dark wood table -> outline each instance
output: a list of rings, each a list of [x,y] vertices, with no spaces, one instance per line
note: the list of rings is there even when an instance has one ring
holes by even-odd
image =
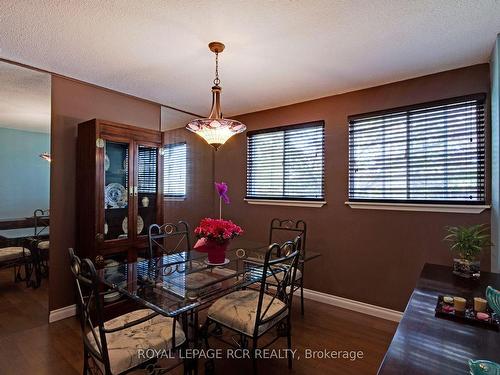
[[[486,359],[500,363],[500,332],[434,317],[434,313],[438,295],[462,296],[468,298],[479,296],[484,297],[486,287],[490,285],[498,289],[500,288],[500,274],[481,272],[480,280],[466,280],[453,275],[450,267],[430,264],[426,264],[423,270],[390,346],[381,365],[378,374],[388,375],[399,374],[424,375],[469,374],[468,359]]]

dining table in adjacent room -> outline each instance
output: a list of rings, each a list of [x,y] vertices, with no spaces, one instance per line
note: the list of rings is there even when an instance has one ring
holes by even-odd
[[[12,244],[19,244],[19,242],[27,238],[34,237],[35,235],[35,227],[29,227],[25,228],[20,228],[0,230],[0,239],[1,239]],[[37,237],[45,237],[49,236],[50,232],[49,226],[38,230]]]

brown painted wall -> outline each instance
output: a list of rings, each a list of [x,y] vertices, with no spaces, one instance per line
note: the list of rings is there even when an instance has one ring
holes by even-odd
[[[146,128],[160,129],[160,106],[111,91],[99,88],[56,76],[52,76],[52,130],[51,153],[52,157],[51,170],[51,237],[49,305],[49,310],[54,310],[74,303],[73,282],[69,268],[68,248],[75,245],[75,154],[77,131],[77,124],[93,118],[99,118]]]
[[[377,87],[240,116],[239,120],[246,124],[250,130],[325,119],[326,133],[326,195],[327,205],[322,208],[301,208],[266,206],[251,206],[243,201],[246,183],[246,137],[241,135],[233,138],[216,154],[216,181],[226,181],[229,185],[232,204],[225,208],[225,217],[232,219],[242,226],[249,237],[266,240],[269,222],[273,217],[303,219],[308,223],[308,248],[320,251],[323,256],[307,265],[305,278],[306,288],[403,311],[424,262],[450,265],[451,259],[446,244],[442,242],[444,225],[490,223],[490,212],[484,212],[480,215],[368,210],[354,210],[343,204],[347,199],[348,169],[348,139],[347,116],[367,112],[480,92],[489,92],[489,65],[483,64]],[[483,269],[490,269],[490,253],[483,255]]]
[[[165,200],[164,205],[164,214],[165,222],[176,222],[180,220],[186,221],[190,226],[192,232],[203,217],[211,216],[215,200],[213,185],[214,168],[213,149],[203,140],[197,135],[182,128],[178,129],[170,130],[164,133],[164,144],[186,142],[187,146],[187,167],[186,190],[186,196],[185,200],[179,201]]]

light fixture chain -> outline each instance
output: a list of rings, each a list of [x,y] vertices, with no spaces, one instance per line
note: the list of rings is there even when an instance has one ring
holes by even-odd
[[[215,53],[216,57],[216,61],[215,76],[214,83],[217,87],[220,83],[218,67],[218,52]]]

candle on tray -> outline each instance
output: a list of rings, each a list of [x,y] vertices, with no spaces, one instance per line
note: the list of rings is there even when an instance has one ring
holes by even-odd
[[[466,299],[461,297],[454,297],[454,305],[455,311],[460,312],[461,312],[465,311],[466,303]]]
[[[486,311],[487,301],[484,299],[480,297],[475,297],[474,300],[474,310],[477,312],[484,312]]]

